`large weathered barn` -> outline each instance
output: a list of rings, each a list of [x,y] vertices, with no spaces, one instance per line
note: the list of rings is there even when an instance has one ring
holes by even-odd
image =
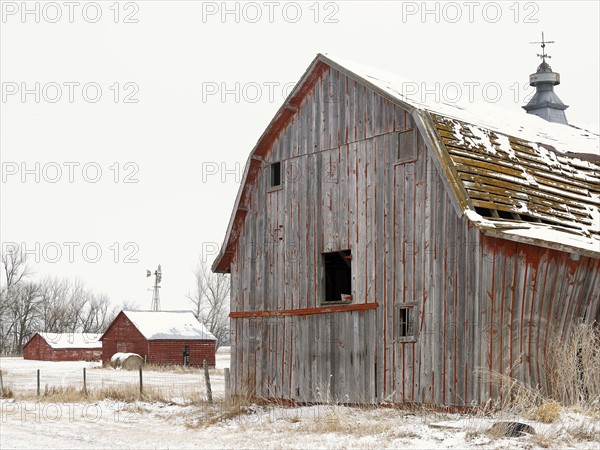
[[[170,364],[177,364],[202,365],[205,359],[210,366],[215,366],[216,339],[196,317],[189,311],[121,311],[107,329],[100,339],[103,343],[102,352],[102,362],[107,363],[116,352],[136,353],[143,357],[147,363],[163,365]]]
[[[236,393],[314,402],[328,398],[350,402],[417,402],[451,406],[485,402],[498,394],[489,379],[476,376],[478,367],[503,373],[533,385],[543,382],[546,342],[554,333],[566,337],[577,321],[592,322],[600,317],[600,164],[598,158],[598,135],[578,127],[555,124],[522,112],[515,117],[439,104],[429,104],[403,96],[403,81],[391,75],[318,54],[251,152],[220,254],[214,262],[213,271],[231,274],[232,386]]]
[[[100,360],[102,353],[102,344],[99,340],[100,334],[94,333],[54,333],[38,332],[27,342],[23,348],[23,359],[51,361],[96,361]]]

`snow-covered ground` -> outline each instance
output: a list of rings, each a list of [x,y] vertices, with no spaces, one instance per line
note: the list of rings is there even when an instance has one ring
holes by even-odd
[[[301,407],[242,405],[225,405],[218,401],[213,405],[204,404],[186,405],[174,403],[103,401],[64,403],[24,401],[18,399],[0,399],[0,448],[43,448],[47,449],[126,448],[138,449],[173,448],[463,448],[527,449],[542,448],[573,448],[586,449],[599,447],[600,425],[598,418],[564,410],[560,422],[545,424],[503,413],[492,416],[453,414],[385,408],[362,408],[337,405],[320,405]],[[119,376],[128,372],[96,368],[90,363],[54,363],[22,360],[18,358],[2,358],[0,362],[6,384],[20,386],[13,381],[37,368],[48,374],[52,371],[59,372],[66,382],[76,380],[84,367],[89,367],[88,373],[105,372]],[[534,427],[536,435],[513,438],[497,438],[486,433],[494,422],[517,419]],[[219,369],[229,364],[229,354],[219,353],[216,370],[211,373],[215,386],[222,386],[223,379]],[[185,377],[189,374],[173,372],[168,375]],[[222,396],[222,387],[212,389]]]
[[[244,414],[231,417],[225,409],[194,406],[182,406],[159,403],[125,403],[106,400],[92,403],[39,403],[8,400],[0,400],[1,420],[0,447],[4,449],[15,448],[77,449],[96,448],[130,448],[134,449],[177,448],[491,448],[499,449],[574,448],[584,449],[598,448],[598,442],[589,431],[594,425],[598,436],[598,424],[587,417],[575,414],[565,415],[561,423],[549,425],[526,421],[534,427],[538,434],[517,438],[498,438],[487,435],[486,430],[497,420],[515,419],[509,416],[477,417],[463,415],[404,411],[390,408],[366,409],[330,405],[294,408],[275,406],[250,407]]]
[[[109,367],[103,369],[99,361],[89,362],[84,361],[60,362],[28,360],[18,357],[3,358],[0,361],[4,386],[9,388],[17,395],[34,394],[37,390],[37,370],[40,370],[40,384],[42,392],[46,387],[74,387],[78,389],[83,389],[83,369],[86,368],[86,385],[88,390],[94,390],[110,388],[124,388],[130,386],[134,388],[139,385],[139,375],[137,371],[115,370]],[[187,371],[143,370],[143,387],[153,390],[173,399],[198,398],[198,393],[205,394],[205,381],[203,369],[192,368]],[[229,353],[219,351],[216,358],[216,368],[211,370],[211,389],[215,397],[222,396],[224,392],[224,378],[223,369],[229,366]]]

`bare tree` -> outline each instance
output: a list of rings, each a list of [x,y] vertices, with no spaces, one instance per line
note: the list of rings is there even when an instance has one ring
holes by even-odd
[[[35,284],[28,285],[27,280],[32,273],[27,261],[27,255],[21,251],[19,246],[13,245],[1,254],[1,260],[3,268],[2,284],[0,288],[0,353],[14,353],[20,350],[20,345],[25,337],[26,330],[19,314],[25,314],[28,319],[33,313],[32,309],[35,302],[38,288]]]
[[[54,277],[48,277],[39,282],[29,279],[32,273],[27,263],[26,255],[21,252],[19,248],[12,248],[1,256],[2,266],[2,285],[0,291],[0,352],[6,354],[20,353],[24,344],[38,331],[63,333],[74,332],[102,332],[121,309],[111,306],[110,299],[104,294],[98,294],[86,287],[84,282],[77,279],[71,280]]]
[[[41,282],[40,294],[42,298],[40,310],[40,329],[47,332],[60,332],[65,329],[69,328],[69,314],[68,295],[70,287],[68,280],[62,279],[55,277],[48,277]]]
[[[109,324],[109,318],[112,322],[110,307],[110,298],[104,294],[96,294],[88,293],[86,306],[79,313],[79,327],[83,333],[94,333],[103,332]]]
[[[217,339],[217,348],[228,343],[230,334],[229,307],[230,282],[229,277],[223,274],[216,274],[212,272],[207,264],[203,261],[200,261],[194,270],[196,285],[193,293],[188,293],[187,297],[194,305],[196,316],[208,329]]]
[[[35,332],[37,327],[37,319],[40,303],[40,286],[38,283],[29,281],[20,283],[11,290],[11,302],[8,314],[9,325],[6,331],[6,338],[11,337],[10,344],[4,341],[4,344],[9,353],[16,354],[21,352],[23,346]]]
[[[31,275],[33,274],[27,262],[27,255],[21,251],[21,248],[17,246],[13,246],[7,251],[1,254],[1,258],[6,282],[5,287],[8,292],[11,288],[17,285]]]

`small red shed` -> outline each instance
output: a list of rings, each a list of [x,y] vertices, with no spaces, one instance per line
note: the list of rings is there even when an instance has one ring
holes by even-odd
[[[24,359],[34,360],[55,361],[77,361],[81,360],[90,361],[96,361],[100,359],[102,355],[102,344],[99,340],[101,334],[95,333],[56,333],[38,332],[27,342],[23,348],[23,355]]]
[[[143,357],[146,362],[152,364],[177,364],[202,365],[205,359],[210,366],[215,366],[216,339],[194,315],[191,311],[121,311],[101,337],[102,345],[102,363],[107,363],[116,352],[131,352],[136,353]]]

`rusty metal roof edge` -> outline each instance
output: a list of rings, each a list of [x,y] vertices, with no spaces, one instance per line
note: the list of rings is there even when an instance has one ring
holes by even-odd
[[[441,176],[443,182],[449,194],[449,196],[458,216],[462,217],[467,209],[474,209],[466,190],[457,172],[444,144],[438,135],[430,115],[428,111],[415,108],[412,113],[412,116],[427,145],[427,147],[433,149],[433,159]]]
[[[486,236],[508,240],[515,242],[523,243],[568,253],[576,254],[593,258],[600,259],[600,251],[594,251],[583,248],[550,241],[544,239],[518,235],[505,233],[503,229],[496,229],[479,224],[475,222],[474,223]]]

